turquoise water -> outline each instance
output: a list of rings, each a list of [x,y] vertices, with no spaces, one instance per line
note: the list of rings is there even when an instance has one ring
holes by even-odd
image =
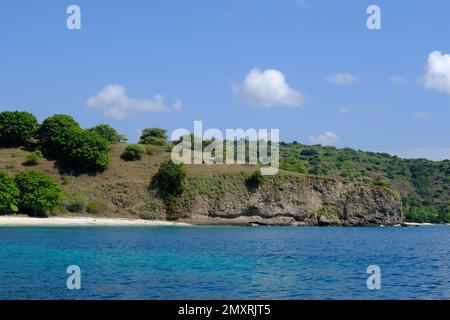
[[[450,299],[450,226],[434,226],[414,228],[293,228],[176,227],[140,227],[0,228],[0,299]],[[70,291],[66,287],[68,265],[78,265],[81,269],[81,290]],[[368,265],[378,265],[381,269],[381,290],[371,291],[366,286]]]

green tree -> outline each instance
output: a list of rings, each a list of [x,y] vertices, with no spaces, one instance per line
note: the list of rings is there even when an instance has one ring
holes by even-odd
[[[128,140],[124,136],[120,134],[113,128],[110,125],[106,124],[100,124],[92,128],[86,130],[92,132],[94,132],[98,134],[109,142],[112,143],[119,143]]]
[[[45,120],[42,125],[39,131],[39,138],[41,143],[42,149],[47,156],[61,161],[64,166],[78,172],[96,172],[105,170],[109,164],[109,158],[108,154],[109,148],[109,142],[94,131],[83,130],[75,120],[71,116],[65,115],[55,115]]]
[[[90,132],[82,130],[78,130],[74,129],[68,142],[62,149],[65,155],[64,156],[63,161],[65,165],[79,172],[100,172],[105,170],[108,166],[110,162],[108,153],[109,149],[109,144],[106,139],[103,138],[94,132]]]
[[[63,150],[66,150],[68,143],[71,139],[71,134],[78,131],[82,130],[78,122],[76,122],[71,116],[59,114],[48,118],[44,120],[38,132],[38,137],[44,153],[48,156],[54,158],[61,158]]]
[[[4,172],[0,171],[0,214],[8,214],[12,212],[17,212],[17,207],[19,195],[19,191],[15,184],[14,179],[8,174]]]
[[[163,129],[157,128],[148,128],[143,130],[140,139],[139,144],[145,144],[152,145],[163,146],[167,144],[167,131]]]
[[[160,194],[164,197],[169,195],[173,196],[177,196],[181,194],[184,190],[183,183],[186,177],[186,172],[182,164],[176,164],[169,160],[162,163],[157,173],[153,176],[151,184],[159,190]]]
[[[144,148],[140,145],[136,144],[130,144],[132,145],[128,145],[124,151],[121,156],[121,158],[127,161],[135,161],[140,160],[145,152]]]
[[[27,112],[23,112],[15,111],[13,112],[7,111],[0,113],[0,145],[7,146],[19,146],[24,145],[30,141],[35,135],[39,127],[39,125],[35,117],[31,114]]]
[[[30,170],[22,172],[16,175],[15,180],[16,185],[20,192],[19,201],[19,206],[20,210],[33,216],[47,216],[51,211],[57,207],[62,197],[62,189],[52,178],[42,173]]]

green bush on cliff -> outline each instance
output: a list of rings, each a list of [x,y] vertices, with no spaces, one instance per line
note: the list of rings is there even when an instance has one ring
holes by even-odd
[[[35,117],[31,114],[27,112],[23,112],[15,111],[13,112],[7,111],[0,113],[0,145],[5,146],[22,146],[28,143],[35,135],[39,127],[39,125]]]
[[[311,146],[295,143],[280,143],[280,167],[285,170],[297,172],[296,167],[289,164],[295,163],[294,159],[303,162],[308,169],[310,174],[340,177],[346,181],[373,184],[386,188],[395,188],[403,199],[413,197],[417,199],[416,203],[404,203],[404,212],[407,221],[428,222],[447,222],[448,208],[448,201],[450,186],[450,160],[434,161],[423,159],[403,159],[383,153],[367,152],[346,148],[340,149],[333,147]]]
[[[143,147],[141,145],[135,144],[130,144],[132,145],[128,145],[124,151],[121,156],[122,159],[126,161],[136,161],[141,159],[145,151]]]
[[[385,188],[389,188],[389,184],[388,181],[381,179],[377,178],[379,179],[374,180],[373,183],[376,187],[377,186]]]
[[[16,175],[15,179],[15,183],[20,192],[18,204],[21,211],[29,214],[33,216],[46,216],[54,209],[58,206],[62,196],[62,189],[52,178],[42,173],[34,171],[25,171]]]
[[[251,190],[258,189],[264,182],[264,177],[261,173],[259,169],[258,171],[256,171],[247,177],[245,181],[247,188]]]
[[[280,169],[293,172],[297,172],[302,174],[306,174],[308,173],[308,169],[304,162],[294,157],[289,157],[287,158],[282,160],[280,164]]]
[[[166,208],[169,213],[172,213],[176,211],[177,203],[177,197],[183,193],[184,189],[184,184],[186,177],[186,172],[182,164],[176,164],[169,160],[162,163],[158,171],[152,178],[150,187],[157,189],[159,195],[164,201]]]
[[[339,218],[339,211],[336,207],[329,205],[323,205],[317,209],[316,212],[316,216],[319,220],[320,217],[324,217],[328,219]]]
[[[152,186],[157,188],[160,194],[164,197],[166,197],[170,195],[175,196],[180,195],[184,190],[183,184],[185,180],[186,176],[186,172],[182,164],[176,164],[169,160],[162,163],[157,173],[153,177],[151,183]]]
[[[0,171],[0,214],[8,214],[12,213],[17,212],[17,207],[19,195],[19,191],[15,183],[13,178],[8,174],[4,172]]]

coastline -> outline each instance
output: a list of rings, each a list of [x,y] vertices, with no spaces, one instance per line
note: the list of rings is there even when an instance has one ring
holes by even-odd
[[[37,218],[22,216],[0,216],[0,227],[31,227],[35,226],[39,227],[52,226],[58,227],[73,226],[191,226],[190,224],[186,223],[155,220],[141,220],[121,218],[107,218],[85,217],[59,217]]]
[[[437,224],[429,223],[424,223],[408,222],[404,222],[404,225],[407,226],[433,226]]]
[[[39,218],[24,216],[0,216],[0,227],[48,227],[55,226],[53,227],[88,226],[116,226],[120,227],[133,226],[290,226],[277,223],[268,224],[261,221],[258,223],[250,223],[245,219],[209,219],[205,220],[187,219],[177,222],[162,220],[147,220],[127,218],[90,217],[70,216],[63,217],[59,216],[44,218]],[[416,227],[421,226],[432,226],[435,224],[427,223],[404,222],[403,224],[395,225],[394,226]],[[311,226],[304,224],[296,224],[291,226]],[[384,228],[384,225],[379,226]]]

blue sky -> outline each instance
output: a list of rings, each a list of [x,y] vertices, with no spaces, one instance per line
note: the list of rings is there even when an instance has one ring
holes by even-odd
[[[328,144],[372,151],[386,151],[406,156],[426,157],[434,159],[450,158],[450,42],[450,2],[443,0],[424,1],[304,0],[238,0],[216,1],[199,0],[131,1],[68,1],[54,0],[30,1],[2,1],[0,8],[0,110],[25,110],[33,113],[41,120],[56,113],[71,113],[85,128],[100,123],[109,123],[133,141],[137,140],[139,130],[146,127],[181,128],[192,129],[194,120],[202,120],[205,128],[280,128],[281,140]],[[81,9],[81,30],[67,30],[66,25],[66,7],[76,3]],[[367,7],[375,3],[381,8],[382,30],[370,30],[366,27]]]

